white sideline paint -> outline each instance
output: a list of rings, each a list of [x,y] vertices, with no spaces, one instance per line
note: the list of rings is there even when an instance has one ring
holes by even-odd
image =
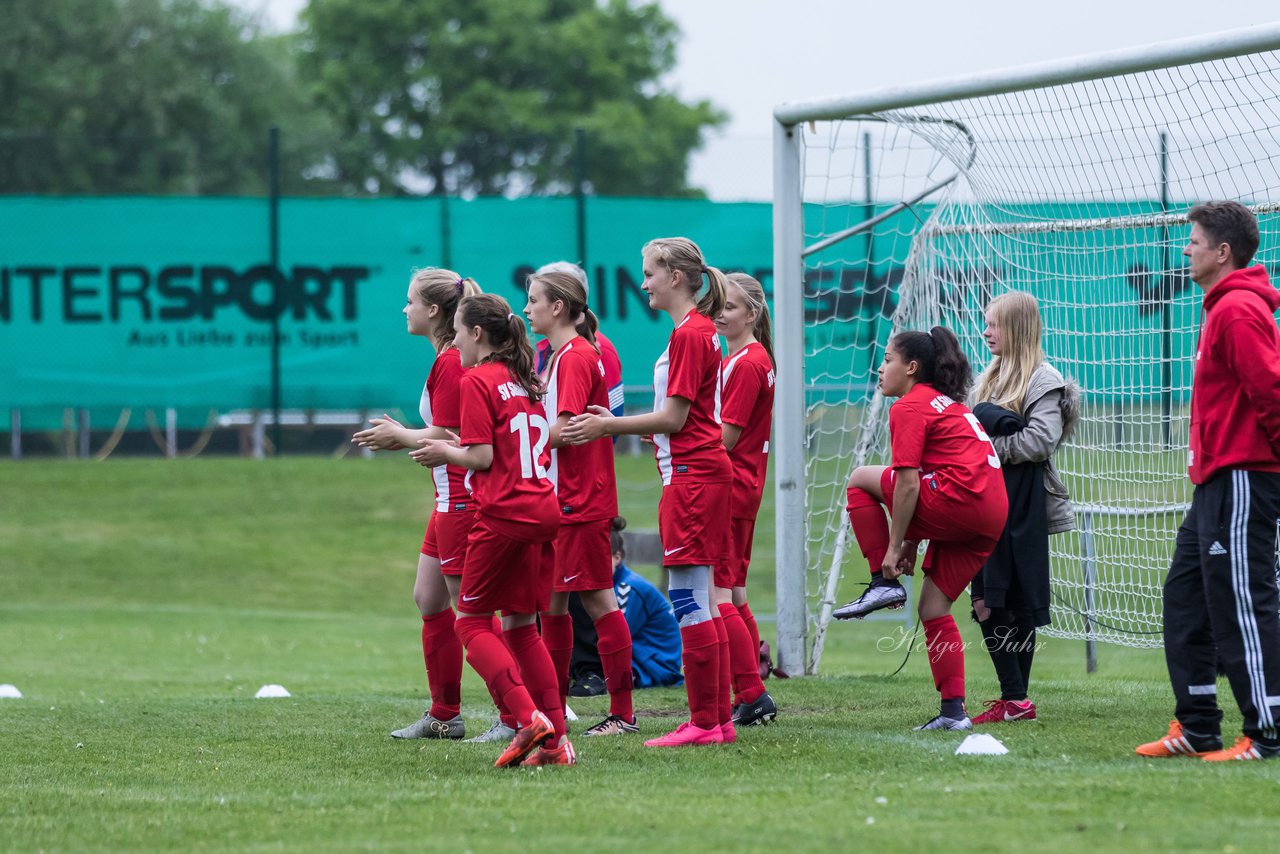
[[[1008,753],[1008,749],[997,739],[989,734],[981,733],[968,735],[955,751],[955,755],[1004,755]]]
[[[277,684],[268,684],[261,687],[255,695],[255,698],[286,698],[291,696],[290,692],[281,685]]]
[[[14,685],[5,683],[7,684],[0,684],[0,698],[22,698],[23,696],[19,689]]]

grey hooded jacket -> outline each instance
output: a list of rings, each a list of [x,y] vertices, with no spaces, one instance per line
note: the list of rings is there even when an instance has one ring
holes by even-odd
[[[1074,514],[1068,491],[1052,462],[1052,454],[1070,434],[1079,417],[1079,388],[1067,380],[1048,362],[1042,362],[1032,375],[1024,403],[1024,417],[1028,426],[1011,436],[993,437],[992,441],[1002,464],[1016,464],[1030,462],[1044,462],[1047,521],[1048,533],[1053,534],[1073,530]]]

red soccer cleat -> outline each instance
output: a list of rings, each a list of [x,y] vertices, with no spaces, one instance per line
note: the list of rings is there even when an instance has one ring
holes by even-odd
[[[576,765],[576,754],[571,743],[566,738],[562,744],[554,748],[543,745],[536,750],[523,761],[522,767],[557,766],[563,766]]]
[[[515,736],[496,762],[495,767],[516,767],[548,737],[554,733],[554,727],[546,716],[539,711],[535,711],[529,725],[519,729]]]
[[[985,701],[986,711],[971,719],[974,725],[1036,720],[1036,707],[1030,700],[1016,701],[999,700]]]
[[[1002,699],[997,699],[984,702],[985,711],[971,719],[974,726],[996,723],[1004,721],[1004,713],[1005,701]]]

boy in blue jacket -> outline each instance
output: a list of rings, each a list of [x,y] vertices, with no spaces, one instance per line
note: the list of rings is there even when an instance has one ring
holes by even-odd
[[[644,577],[630,570],[625,564],[625,546],[621,532],[625,529],[626,519],[617,516],[613,521],[610,537],[613,556],[613,580],[615,596],[628,624],[632,638],[632,663],[634,687],[638,688],[679,685],[683,683],[681,656],[682,649],[679,628],[670,603],[664,594]],[[575,645],[573,663],[574,685],[570,692],[572,696],[589,696],[603,692],[604,683],[600,661],[595,648],[595,636],[579,630],[575,621]],[[570,613],[580,609],[571,598]]]

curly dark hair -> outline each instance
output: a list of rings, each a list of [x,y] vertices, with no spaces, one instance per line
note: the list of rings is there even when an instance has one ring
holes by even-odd
[[[916,361],[920,367],[919,381],[927,384],[956,401],[963,402],[967,396],[973,380],[971,367],[954,334],[945,327],[935,326],[929,332],[911,331],[900,332],[892,338],[891,344],[904,361]]]

